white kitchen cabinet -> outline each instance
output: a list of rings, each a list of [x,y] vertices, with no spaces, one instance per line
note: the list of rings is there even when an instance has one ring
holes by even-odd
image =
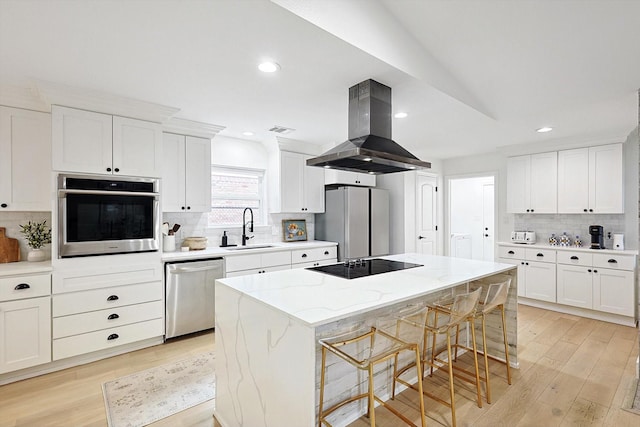
[[[556,302],[556,255],[555,250],[499,246],[499,261],[511,264],[518,265],[518,273],[517,277],[518,285],[518,296],[550,302]]]
[[[273,271],[291,269],[291,250],[283,250],[281,251],[274,251],[259,253],[255,253],[231,256],[225,257],[225,271],[226,277],[233,277],[245,275],[263,273]]]
[[[29,275],[0,278],[0,344],[0,374],[51,362],[51,281],[50,275]]]
[[[162,211],[167,212],[209,212],[211,208],[211,139],[167,133],[163,133],[163,155],[164,159],[162,181]]]
[[[618,270],[603,268],[595,268],[593,279],[593,309],[606,312],[627,316],[634,316],[634,303],[635,299],[634,290],[634,271],[628,271]]]
[[[328,185],[339,184],[374,187],[376,184],[376,175],[331,169],[327,169],[324,171],[325,175],[325,184]]]
[[[511,213],[557,213],[557,151],[539,154],[511,157],[507,161],[507,210]]]
[[[590,309],[593,308],[593,269],[583,266],[579,266],[559,264],[557,267],[557,303]]]
[[[279,211],[287,213],[305,212],[306,213],[320,213],[324,212],[324,168],[306,166],[306,160],[312,157],[303,154],[284,151],[280,151],[280,202]]]
[[[59,106],[52,106],[52,130],[53,170],[86,173],[108,174],[130,176],[160,177],[163,159],[162,154],[162,133],[160,124],[145,121]]]
[[[314,267],[337,263],[337,246],[330,247],[326,247],[292,250],[292,268],[301,268]]]
[[[0,211],[51,211],[51,114],[21,109],[0,106]]]
[[[622,144],[605,145],[571,150],[563,150],[558,152],[558,213],[624,213],[624,189],[623,156]]]

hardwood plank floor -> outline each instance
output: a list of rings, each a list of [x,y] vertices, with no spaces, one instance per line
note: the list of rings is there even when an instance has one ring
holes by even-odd
[[[464,384],[457,388],[457,408],[458,426],[617,426],[640,426],[640,416],[621,409],[630,388],[634,385],[638,342],[637,329],[520,305],[519,310],[519,355],[520,369],[512,370],[513,385],[506,384],[504,367],[496,363],[491,364],[493,403],[479,408],[475,404],[473,390]],[[165,344],[0,387],[0,427],[107,426],[101,387],[103,383],[128,374],[211,350],[214,346],[214,333],[204,333],[185,339],[178,339]],[[182,426],[221,427],[212,417],[213,403],[208,402],[152,424],[156,427]],[[449,409],[427,398],[426,403],[429,426],[450,425]],[[417,423],[417,393],[407,391],[398,396],[394,405]],[[402,425],[384,409],[376,409],[378,426]],[[436,375],[428,380],[431,387],[438,387],[445,382]],[[353,423],[350,427],[368,427],[368,419],[362,418]]]

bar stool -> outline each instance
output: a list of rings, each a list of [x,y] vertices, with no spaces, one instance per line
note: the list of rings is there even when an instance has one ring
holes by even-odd
[[[486,383],[486,395],[487,403],[491,403],[491,395],[488,358],[506,364],[507,381],[510,386],[512,384],[509,360],[509,351],[507,335],[506,318],[505,307],[511,282],[511,277],[505,281],[488,285],[486,294],[483,300],[479,301],[477,310],[475,314],[474,320],[480,317],[482,329],[482,353],[484,357],[485,376],[480,379]],[[505,361],[488,354],[486,347],[486,315],[497,309],[501,310]],[[456,347],[464,348],[471,351],[471,349],[458,344],[458,330],[456,336]]]
[[[420,325],[416,324],[416,327],[420,326],[424,332],[422,343],[422,355],[421,362],[426,373],[426,366],[429,366],[431,376],[434,368],[442,368],[446,365],[448,370],[450,402],[449,402],[423,389],[423,394],[450,408],[452,416],[452,427],[456,426],[453,360],[451,336],[453,331],[459,331],[460,324],[469,321],[473,321],[481,290],[477,290],[469,293],[456,295],[449,306],[435,305],[428,305],[429,309],[425,324]],[[475,331],[471,326],[472,341],[475,369],[475,376],[474,381],[461,377],[476,384],[478,400],[478,407],[482,406],[479,371],[476,348]],[[438,335],[446,335],[446,348],[436,352],[436,339]],[[414,386],[398,377],[406,371],[399,371],[394,377],[393,389],[395,392],[395,381],[399,382],[415,390]],[[434,335],[431,347],[431,357],[427,357],[427,350],[430,334]],[[443,351],[447,351],[447,359],[443,360],[438,357]]]
[[[394,371],[400,352],[412,352],[418,380],[416,385],[422,394],[422,375],[419,344],[415,342],[407,342],[400,339],[395,335],[373,327],[369,327],[335,337],[318,340],[322,347],[321,379],[318,416],[318,426],[326,425],[331,426],[325,418],[330,414],[344,405],[364,398],[368,398],[367,415],[370,419],[370,427],[375,427],[375,400],[407,424],[416,427],[414,423],[374,394],[374,366],[394,358]],[[327,410],[323,411],[326,363],[327,352],[330,352],[350,364],[357,369],[368,373],[368,392],[356,395],[337,403]],[[420,404],[421,427],[426,427],[424,400],[421,395]],[[424,315],[426,319],[426,309]]]

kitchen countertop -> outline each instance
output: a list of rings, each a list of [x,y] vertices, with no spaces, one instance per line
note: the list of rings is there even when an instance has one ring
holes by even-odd
[[[8,263],[4,263],[0,264],[0,277],[6,276],[43,273],[50,272],[53,270],[50,259],[46,261],[38,262],[30,262],[24,261]]]
[[[286,270],[263,274],[221,279],[216,281],[276,309],[313,327],[397,303],[417,298],[434,292],[515,268],[512,264],[478,261],[466,259],[440,256],[415,254],[403,254],[383,257],[387,259],[422,264],[422,267],[413,268],[349,280],[306,269]]]
[[[599,250],[591,249],[588,247],[575,247],[571,246],[567,247],[563,246],[552,246],[548,244],[521,244],[509,242],[498,242],[499,245],[504,246],[523,248],[548,249],[562,251],[573,251],[595,253],[609,254],[628,255],[638,255],[638,250],[623,250],[603,249]]]
[[[209,247],[203,250],[194,250],[186,252],[175,251],[173,252],[162,252],[162,262],[193,260],[207,258],[223,257],[252,254],[271,252],[285,250],[291,250],[338,245],[334,242],[320,241],[315,241],[291,242],[278,242],[248,245],[247,247],[269,245],[273,247],[263,248],[259,248],[243,250],[234,250],[233,248]]]

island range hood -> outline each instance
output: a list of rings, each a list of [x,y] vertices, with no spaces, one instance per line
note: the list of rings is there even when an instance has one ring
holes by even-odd
[[[307,165],[334,169],[373,174],[386,174],[411,170],[430,168],[431,163],[420,160],[391,139],[392,118],[391,99],[391,88],[373,80],[369,79],[351,87],[349,91],[349,124],[348,135],[349,139],[321,155],[307,160]]]

